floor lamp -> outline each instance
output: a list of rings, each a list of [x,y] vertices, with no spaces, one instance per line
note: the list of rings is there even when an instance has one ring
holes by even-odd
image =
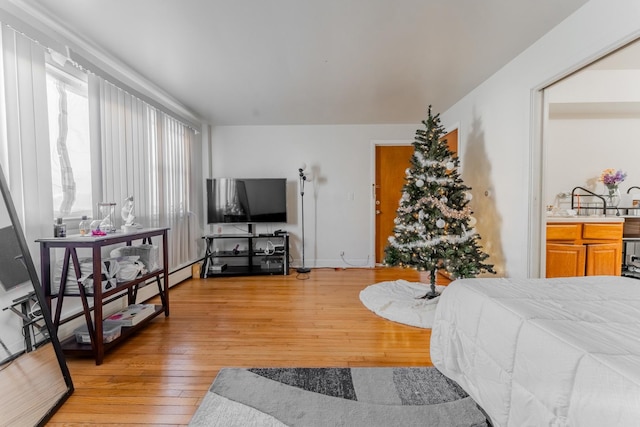
[[[298,169],[299,173],[299,182],[301,201],[302,235],[302,266],[296,269],[297,273],[310,273],[310,268],[305,267],[305,238],[304,215],[304,191],[305,181],[309,180],[308,174],[305,174],[306,165],[304,164]]]

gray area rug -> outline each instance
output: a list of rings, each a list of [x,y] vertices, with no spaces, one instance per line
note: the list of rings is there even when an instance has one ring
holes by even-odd
[[[489,426],[486,417],[473,400],[454,382],[445,377],[435,368],[259,368],[253,369],[225,368],[220,371],[190,422],[189,426],[278,426],[447,426]]]

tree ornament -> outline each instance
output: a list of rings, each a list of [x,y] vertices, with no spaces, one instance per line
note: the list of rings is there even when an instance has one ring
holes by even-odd
[[[455,168],[455,164],[452,162],[447,162],[446,167],[447,171],[450,171],[454,169]]]
[[[423,180],[422,179],[418,179],[415,184],[418,188],[422,188],[424,185],[425,184]]]
[[[439,228],[444,228],[446,224],[444,220],[440,218],[436,222],[436,226]]]
[[[468,220],[469,225],[473,227],[474,226],[475,226],[477,222],[476,218],[471,216],[470,218],[469,216],[469,222]]]
[[[467,191],[465,194],[465,198],[467,201],[471,201],[473,198],[473,196],[471,192]]]

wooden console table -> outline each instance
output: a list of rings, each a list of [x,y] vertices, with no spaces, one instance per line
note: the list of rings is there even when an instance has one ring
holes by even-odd
[[[169,297],[167,232],[169,228],[145,228],[130,233],[116,232],[101,236],[72,236],[61,238],[42,238],[35,241],[40,242],[41,260],[41,280],[46,299],[53,317],[52,321],[56,331],[60,325],[84,314],[91,341],[91,344],[78,344],[73,336],[61,342],[63,350],[66,354],[88,355],[92,354],[97,365],[102,364],[105,352],[145,325],[152,319],[164,311],[165,316],[169,316]],[[143,244],[151,244],[151,237],[162,236],[162,264],[160,268],[123,283],[119,282],[111,289],[103,291],[101,282],[102,268],[102,247],[123,243],[129,246],[136,240],[141,240]],[[122,328],[120,337],[109,343],[103,343],[103,321],[92,321],[91,310],[95,319],[103,319],[103,305],[126,296],[129,304],[135,304],[138,286],[152,279],[157,283],[162,305],[157,305],[154,313],[135,326]],[[90,248],[92,252],[92,267],[94,282],[93,290],[88,291],[80,281],[81,271],[77,252],[78,248]],[[55,248],[64,248],[64,253],[60,285],[57,292],[52,292],[51,279],[51,251]],[[61,320],[62,306],[65,297],[80,297],[84,311]],[[65,292],[66,284],[70,267],[73,267],[80,291],[76,294]],[[55,310],[51,310],[54,298],[56,301]],[[93,297],[91,306],[89,297]]]

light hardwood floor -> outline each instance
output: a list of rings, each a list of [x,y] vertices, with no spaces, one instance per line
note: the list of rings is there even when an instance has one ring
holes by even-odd
[[[379,268],[375,269],[315,269],[308,275],[298,277],[294,269],[289,276],[265,276],[230,278],[190,279],[170,289],[170,317],[157,317],[144,329],[107,354],[102,365],[96,366],[92,359],[69,357],[68,362],[75,388],[74,394],[53,417],[48,425],[114,424],[127,425],[186,425],[221,367],[344,367],[367,366],[430,366],[429,349],[430,330],[403,325],[380,318],[363,306],[359,299],[359,292],[370,284],[391,280],[421,281],[419,274],[411,269]]]

